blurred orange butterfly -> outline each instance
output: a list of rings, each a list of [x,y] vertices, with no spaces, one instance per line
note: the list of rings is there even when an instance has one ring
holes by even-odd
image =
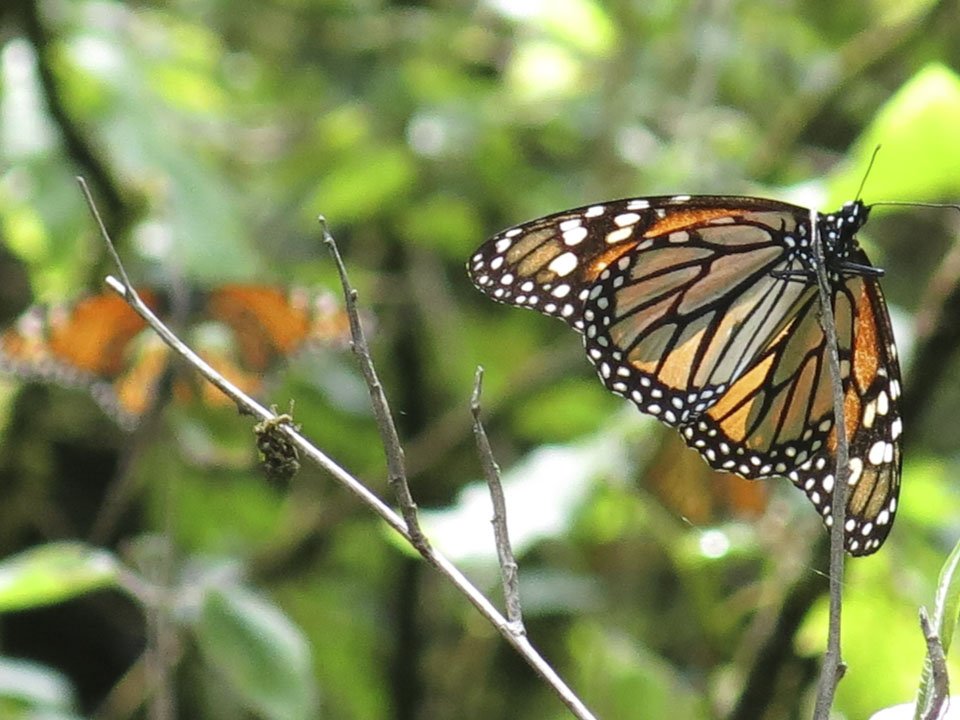
[[[99,405],[125,429],[133,429],[158,396],[159,385],[170,367],[171,353],[165,346],[120,296],[105,291],[63,307],[29,309],[15,324],[0,335],[0,372],[88,389]],[[313,294],[303,290],[285,291],[269,285],[228,284],[209,291],[191,293],[186,314],[196,350],[224,376],[247,393],[256,394],[263,389],[264,374],[284,359],[310,346],[345,346],[349,340],[349,319],[330,293]],[[168,293],[148,290],[138,291],[146,304],[163,318],[174,304]],[[212,403],[230,402],[214,388],[205,383],[199,386],[199,396]],[[173,384],[174,396],[183,399],[198,394],[182,377]]]
[[[697,453],[690,449],[678,434],[666,431],[661,436],[655,453],[640,475],[639,482],[662,505],[695,527],[714,525],[732,520],[746,520],[758,518],[766,511],[771,486],[765,483],[752,482],[732,473],[713,470],[701,461]]]

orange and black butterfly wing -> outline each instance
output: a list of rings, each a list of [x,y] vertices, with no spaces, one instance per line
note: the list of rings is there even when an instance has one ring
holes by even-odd
[[[828,523],[833,471],[827,468],[835,452],[831,387],[825,364],[825,342],[817,318],[819,300],[812,280],[814,264],[810,210],[780,202],[753,198],[679,197],[615,201],[560,213],[500,233],[479,249],[468,265],[473,282],[493,299],[560,317],[583,333],[586,350],[606,387],[675,428],[713,466],[753,478],[787,476],[802,488]],[[836,215],[816,216],[833,284],[841,355],[845,356],[847,404],[852,410],[848,426],[867,417],[851,405],[871,397],[871,387],[851,382],[848,371],[869,353],[889,355],[893,337],[873,270],[852,236],[866,219],[866,208],[855,202]],[[852,523],[848,521],[847,549],[858,555],[875,551],[892,521],[899,471],[898,422],[887,429],[882,466],[876,466],[873,502],[850,503]],[[880,361],[879,383],[899,375],[894,358]],[[854,433],[852,443],[862,451],[864,442]],[[858,455],[850,463],[856,476]],[[869,340],[867,326],[878,328]]]
[[[729,210],[723,214],[701,218],[681,228],[668,221],[663,228],[653,225],[632,249],[602,271],[589,290],[584,309],[584,343],[588,355],[608,389],[633,401],[642,410],[675,427],[682,426],[712,406],[758,361],[773,338],[786,333],[786,325],[801,312],[815,295],[806,285],[777,276],[799,270],[802,264],[789,251],[804,241],[790,206]]]
[[[753,362],[813,294],[807,286],[776,275],[800,271],[802,264],[794,252],[809,242],[797,217],[806,218],[806,211],[787,204],[756,199],[681,196],[618,201],[573,210],[528,223],[496,235],[475,254],[470,265],[471,277],[482,291],[497,300],[561,316],[584,334],[585,349],[605,385],[671,426],[681,426],[710,407]],[[564,255],[575,253],[583,248],[575,266]],[[558,307],[557,296],[573,299]]]
[[[326,294],[318,295],[297,289],[287,292],[272,286],[229,284],[211,291],[206,300],[205,315],[231,328],[236,340],[240,364],[247,369],[261,373],[266,372],[281,359],[291,357],[310,343],[329,344],[342,344],[350,334],[345,312]]]
[[[36,307],[30,309],[0,336],[0,370],[23,377],[88,389],[100,405],[124,427],[132,427],[149,404],[153,389],[166,366],[166,357],[153,354],[142,363],[131,357],[132,343],[147,325],[117,294],[103,293],[82,299],[70,306],[50,308]],[[156,308],[161,304],[157,294],[147,291],[140,294],[149,307]]]
[[[250,369],[259,372],[265,372],[282,357],[292,354],[306,340],[310,327],[309,300],[288,295],[281,289],[269,286],[229,284],[210,291],[204,310],[206,315],[230,328],[233,332],[241,362]]]
[[[681,428],[681,434],[714,468],[735,472],[750,479],[786,476],[804,491],[828,527],[832,524],[832,501],[836,470],[836,431],[826,341],[817,316],[818,298],[808,297],[791,320],[748,369],[709,408]],[[841,363],[846,431],[849,443],[849,489],[846,514],[846,549],[853,555],[869,554],[879,548],[891,528],[897,505],[901,467],[900,435],[902,427],[898,407],[900,373],[888,313],[876,278],[854,276],[834,284],[833,299]],[[870,265],[864,253],[858,249],[854,256],[862,265]]]
[[[845,296],[854,313],[852,321],[852,340],[847,357],[841,356],[844,393],[844,411],[849,448],[849,476],[845,526],[846,548],[854,555],[870,554],[880,548],[889,533],[897,510],[902,466],[900,398],[900,368],[889,315],[879,284],[875,278],[854,276],[834,293],[838,297]],[[836,460],[836,428],[830,431],[823,447],[787,476],[804,491],[820,512],[829,526]],[[865,254],[859,251],[860,262],[868,264]]]

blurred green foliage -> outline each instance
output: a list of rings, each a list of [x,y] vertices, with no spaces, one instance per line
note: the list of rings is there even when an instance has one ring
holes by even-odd
[[[524,219],[605,198],[677,192],[748,193],[832,207],[856,193],[876,144],[883,146],[862,193],[865,200],[955,200],[960,192],[960,9],[953,2],[596,2],[230,1],[11,0],[0,11],[0,314],[8,322],[32,300],[66,301],[98,287],[111,268],[73,177],[86,176],[137,283],[210,287],[229,280],[338,287],[315,220],[323,213],[342,248],[362,305],[374,315],[374,353],[405,443],[414,497],[428,512],[427,528],[491,597],[499,597],[493,542],[469,424],[468,402],[475,366],[485,366],[484,414],[505,478],[530,637],[600,718],[809,718],[826,614],[822,529],[805,501],[786,483],[772,483],[761,512],[738,515],[719,503],[712,475],[689,472],[657,426],[602,391],[571,332],[544,318],[489,303],[468,285],[463,263],[487,235]],[[461,597],[415,559],[345,491],[307,464],[286,489],[268,485],[258,472],[250,419],[212,408],[170,407],[151,432],[125,436],[81,393],[3,379],[0,403],[0,716],[121,718],[146,716],[368,719],[567,718],[564,708]],[[850,666],[837,698],[838,715],[856,719],[913,696],[925,654],[916,608],[933,603],[940,568],[960,533],[956,367],[906,419],[906,457],[900,514],[890,540],[877,556],[848,563],[843,652]],[[387,497],[383,456],[357,372],[346,351],[295,358],[266,399],[283,407],[295,397],[297,423],[336,461]],[[910,391],[914,319],[937,307],[960,225],[949,211],[878,208],[862,238],[882,266]],[[167,672],[157,672],[157,644],[169,648]],[[699,502],[696,517],[667,498]]]

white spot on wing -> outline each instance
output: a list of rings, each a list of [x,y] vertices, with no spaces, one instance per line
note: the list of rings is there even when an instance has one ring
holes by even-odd
[[[575,246],[582,242],[588,235],[588,229],[582,226],[578,226],[567,230],[562,233],[564,243],[568,246]]]
[[[634,230],[633,226],[629,226],[625,227],[622,227],[607,234],[605,239],[608,244],[615,244],[629,239],[633,234]]]
[[[898,417],[892,421],[890,429],[890,433],[891,439],[896,440],[900,435],[902,431],[902,420]]]
[[[561,277],[565,277],[575,270],[578,264],[578,258],[573,252],[565,252],[552,260],[549,264],[548,269]]]
[[[631,226],[637,223],[640,219],[640,215],[634,212],[618,214],[614,219],[614,223],[619,227]]]
[[[880,415],[886,415],[889,409],[889,402],[887,393],[881,390],[876,399],[877,413]]]

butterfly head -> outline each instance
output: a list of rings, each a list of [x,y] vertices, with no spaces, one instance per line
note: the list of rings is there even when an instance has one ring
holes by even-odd
[[[870,206],[865,205],[861,200],[857,200],[849,201],[844,204],[838,214],[843,224],[848,228],[852,228],[851,232],[855,232],[866,223],[870,210]]]

